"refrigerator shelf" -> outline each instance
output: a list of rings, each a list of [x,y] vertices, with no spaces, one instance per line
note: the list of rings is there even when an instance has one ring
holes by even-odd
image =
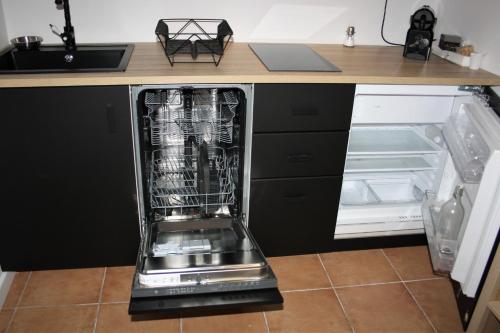
[[[414,127],[407,126],[405,127],[386,126],[382,127],[352,127],[348,148],[348,155],[376,155],[389,154],[393,155],[410,154],[440,153],[443,149],[429,139],[418,133]]]
[[[346,173],[361,172],[390,172],[411,171],[438,170],[437,162],[423,155],[411,156],[404,155],[400,156],[390,156],[365,156],[361,157],[357,156],[348,156],[346,161],[345,170]]]

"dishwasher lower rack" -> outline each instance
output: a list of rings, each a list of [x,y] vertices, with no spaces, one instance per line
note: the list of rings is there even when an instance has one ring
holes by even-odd
[[[176,209],[181,216],[183,209],[198,208],[200,213],[208,214],[221,213],[230,205],[234,204],[236,187],[233,178],[233,172],[238,166],[237,154],[228,157],[224,148],[209,147],[208,152],[209,186],[199,186],[202,181],[198,167],[198,160],[200,156],[194,148],[187,149],[183,146],[172,146],[161,149],[152,152],[152,163],[150,179],[150,187],[151,207],[155,209],[165,209],[165,215],[168,210]]]
[[[235,110],[239,103],[235,92],[231,90],[221,91],[217,89],[197,89],[193,91],[180,89],[171,89],[159,91],[147,92],[145,96],[145,103],[147,108],[151,131],[151,144],[156,145],[173,145],[180,144],[192,137],[199,144],[204,141],[208,143],[231,143],[233,139],[233,120],[235,116]]]

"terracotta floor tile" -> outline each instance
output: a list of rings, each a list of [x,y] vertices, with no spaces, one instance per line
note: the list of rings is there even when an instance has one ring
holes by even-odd
[[[70,332],[75,333],[92,332],[97,312],[97,306],[92,305],[88,306],[69,306],[55,307],[18,309],[15,315],[9,331],[9,333],[24,332],[48,333],[61,332]]]
[[[450,281],[446,279],[440,279],[438,280],[432,280],[407,283],[408,287],[432,322],[433,324],[440,333],[453,332],[462,332],[462,328],[452,287]]]
[[[130,298],[131,289],[133,276],[135,272],[135,266],[125,266],[123,267],[111,267],[107,268],[103,289],[102,302],[128,302]]]
[[[383,254],[380,250],[364,250],[360,251],[349,251],[326,253],[320,255],[334,285],[339,286],[365,284],[387,282],[399,281],[398,277]]]
[[[349,287],[337,289],[337,291],[356,333],[371,332],[369,333],[380,332],[433,332],[432,328],[407,291],[401,282],[394,284],[388,284],[357,287]]]
[[[266,312],[267,319],[271,333],[276,332],[351,332],[350,326],[345,317],[333,290],[317,290],[311,291],[283,293],[284,301],[284,310]]]
[[[10,309],[15,308],[17,304],[20,296],[25,286],[27,280],[29,276],[29,272],[20,272],[16,273],[8,294],[3,305],[3,309]]]
[[[1,333],[5,332],[7,328],[14,310],[9,310],[11,309],[7,310],[1,310],[0,313],[0,333]]]
[[[105,268],[93,268],[91,269],[80,269],[41,271],[33,272],[21,301],[21,306],[36,305],[60,305],[71,304],[94,303],[98,302],[104,269]]]
[[[173,332],[178,333],[180,330],[180,323],[179,319],[158,319],[152,320],[132,321],[130,316],[128,314],[128,304],[105,304],[101,305],[98,319],[96,332],[100,333],[115,332],[122,332],[133,333],[137,332],[152,333],[159,332],[166,333]]]
[[[408,280],[429,278],[438,277],[433,272],[427,247],[425,246],[418,246],[412,247],[391,248],[383,250],[389,259],[398,271],[401,276],[404,280]]]
[[[199,317],[183,318],[182,329],[182,333],[211,333],[228,332],[249,333],[266,332],[265,320],[262,312],[254,312],[252,313],[248,313],[234,314]]]
[[[284,291],[288,290],[326,288],[330,287],[330,283],[317,255],[302,255],[300,256],[296,256],[276,257],[268,258],[268,261],[277,277],[280,290]]]

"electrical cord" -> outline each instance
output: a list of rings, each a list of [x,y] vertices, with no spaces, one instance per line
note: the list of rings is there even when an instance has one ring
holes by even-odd
[[[384,28],[386,15],[388,0],[385,0],[385,2],[383,16],[381,27],[381,36],[384,42],[390,45],[399,46],[405,46],[404,44],[394,43],[387,40],[384,36]]]

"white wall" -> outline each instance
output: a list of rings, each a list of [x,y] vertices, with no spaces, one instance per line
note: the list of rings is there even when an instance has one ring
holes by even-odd
[[[342,43],[347,25],[354,25],[357,31],[355,40],[361,44],[383,44],[380,35],[380,26],[383,9],[384,0],[149,0],[70,0],[73,23],[75,27],[77,42],[127,42],[154,41],[154,30],[157,20],[161,18],[189,17],[208,18],[226,18],[233,29],[236,41],[272,41],[322,43]],[[62,11],[57,11],[53,0],[3,0],[9,37],[30,34],[40,35],[48,42],[59,42],[58,38],[50,33],[48,24],[53,23],[61,28],[64,24]],[[424,3],[437,4],[442,0],[390,0],[386,25],[386,37],[394,41],[403,42],[409,25],[409,17],[414,10]]]
[[[442,32],[459,34],[474,45],[477,51],[486,53],[482,63],[483,68],[500,76],[500,0],[481,0],[477,1],[465,0],[442,0],[442,14],[443,18],[440,27]]]
[[[5,18],[4,14],[1,0],[0,1],[0,50],[5,46],[8,44],[8,38],[6,29]]]

